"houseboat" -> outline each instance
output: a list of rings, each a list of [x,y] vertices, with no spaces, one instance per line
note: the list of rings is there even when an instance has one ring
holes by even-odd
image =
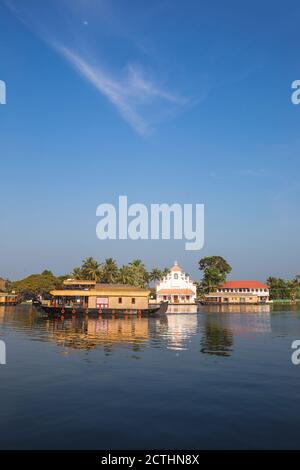
[[[3,292],[0,292],[0,305],[3,306],[13,306],[17,304],[18,302],[18,298],[17,294],[11,294]]]
[[[269,296],[269,287],[265,284],[259,281],[250,281],[242,280],[240,281],[229,281],[224,283],[213,290],[206,294],[202,303],[207,305],[212,304],[223,305],[252,304],[265,304],[272,303]]]
[[[103,314],[128,315],[132,314],[141,315],[161,315],[167,312],[168,302],[161,303],[158,307],[149,307],[149,298],[150,290],[126,285],[96,283],[95,281],[69,279],[64,281],[63,289],[57,289],[50,292],[51,300],[42,301],[40,305],[43,311],[51,315],[60,315],[71,314],[71,315],[92,313],[97,314]]]

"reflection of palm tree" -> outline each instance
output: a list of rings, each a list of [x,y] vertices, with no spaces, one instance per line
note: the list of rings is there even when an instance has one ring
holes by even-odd
[[[216,323],[211,322],[209,318],[205,325],[205,329],[204,334],[201,340],[201,347],[200,351],[207,354],[223,356],[229,356],[231,351],[232,351],[233,339],[232,331],[228,328]]]

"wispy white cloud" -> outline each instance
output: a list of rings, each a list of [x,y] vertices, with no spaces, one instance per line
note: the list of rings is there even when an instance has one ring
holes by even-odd
[[[82,57],[62,46],[57,46],[57,50],[65,57],[78,72],[100,92],[107,97],[110,102],[115,106],[123,117],[135,130],[141,134],[147,133],[148,125],[146,122],[134,109],[128,98],[124,85],[103,72],[100,68],[90,64]]]
[[[142,135],[148,134],[152,127],[167,117],[173,116],[185,108],[187,104],[191,104],[190,100],[171,91],[165,86],[159,85],[157,77],[160,73],[150,68],[146,69],[138,63],[129,63],[124,67],[110,71],[109,62],[103,62],[103,58],[95,52],[95,40],[90,36],[91,43],[87,40],[87,36],[78,25],[85,25],[86,29],[89,23],[86,19],[79,21],[77,8],[80,4],[66,0],[60,4],[60,29],[49,22],[44,12],[37,9],[24,8],[24,4],[16,0],[4,0],[14,14],[51,47],[55,49],[84,79],[109,100],[126,122],[137,132]]]
[[[60,44],[53,42],[52,45],[74,68],[77,72],[81,75],[110,101],[117,109],[123,118],[139,133],[143,135],[148,133],[150,129],[150,124],[146,118],[144,118],[141,108],[152,104],[155,99],[180,106],[186,105],[188,100],[157,87],[154,83],[146,80],[142,76],[140,68],[132,65],[128,65],[128,71],[127,76],[123,79],[117,78],[111,75],[100,66],[92,63],[79,54]]]

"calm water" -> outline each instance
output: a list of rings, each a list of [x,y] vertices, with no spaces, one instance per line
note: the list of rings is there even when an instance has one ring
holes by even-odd
[[[300,367],[291,364],[291,341],[300,338],[300,309],[278,310],[270,313],[252,309],[248,312],[203,312],[188,315],[174,314],[162,319],[104,319],[50,320],[42,317],[30,307],[19,306],[15,308],[0,308],[0,339],[5,340],[7,349],[7,365],[0,365],[0,448],[51,448],[125,449],[228,448],[300,448]]]

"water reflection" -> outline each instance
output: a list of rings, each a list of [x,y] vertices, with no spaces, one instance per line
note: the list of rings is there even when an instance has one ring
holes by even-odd
[[[300,337],[300,310],[280,310],[269,313],[253,308],[247,313],[240,309],[233,312],[202,311],[197,314],[171,314],[162,318],[130,318],[124,319],[102,318],[52,319],[44,318],[30,306],[19,305],[15,308],[0,308],[0,335],[7,343],[8,365],[0,368],[1,380],[0,432],[2,448],[19,449],[44,448],[113,449],[152,448],[187,449],[208,448],[241,449],[264,448],[299,448],[300,416],[299,394],[300,378],[299,369],[291,364],[291,342]]]
[[[120,319],[112,318],[108,319],[100,318],[97,319],[85,317],[81,319],[77,318],[64,320],[58,319],[53,320],[49,319],[42,320],[49,336],[49,340],[65,347],[77,349],[93,349],[98,345],[102,344],[107,352],[111,352],[115,345],[125,344],[131,346],[134,351],[140,350],[141,346],[148,340],[149,334],[148,318],[136,318]]]
[[[175,351],[188,349],[188,344],[191,340],[198,332],[199,320],[197,315],[176,314],[174,315],[170,315],[162,322],[156,322],[156,332],[164,343],[165,343],[167,348]]]
[[[198,306],[196,305],[170,305],[169,304],[167,313],[170,314],[170,313],[179,314],[184,314],[184,315],[188,314],[197,313],[198,309]]]
[[[203,333],[200,342],[200,352],[206,354],[224,356],[229,356],[232,350],[233,342],[233,333],[231,329],[223,322],[217,322],[209,317],[205,322]]]
[[[136,352],[148,348],[168,349],[176,352],[189,350],[194,337],[198,337],[196,344],[200,345],[200,353],[205,354],[228,357],[234,352],[234,338],[241,335],[248,335],[269,333],[278,329],[276,319],[271,322],[270,306],[207,306],[202,308],[199,314],[176,313],[159,318],[138,318],[134,317],[120,318],[94,318],[90,317],[55,319],[41,316],[33,307],[20,305],[16,307],[0,307],[0,328],[5,329],[20,330],[28,335],[45,342],[53,342],[66,349],[83,350],[90,350],[101,347],[108,354],[121,347],[126,347]]]
[[[227,315],[223,313],[212,315],[204,315],[204,322],[203,333],[200,342],[200,351],[205,354],[228,356],[230,355],[233,349],[233,339],[238,336],[245,335],[252,335],[271,332],[271,318],[269,313],[262,311],[261,306],[256,306],[260,308],[256,312],[252,311],[250,316],[243,312],[236,310],[234,315]]]
[[[271,304],[261,305],[244,305],[238,304],[236,305],[230,304],[228,305],[205,305],[199,307],[199,311],[206,313],[251,313],[249,314],[256,313],[260,313],[264,314],[266,313],[270,313],[271,309]]]

